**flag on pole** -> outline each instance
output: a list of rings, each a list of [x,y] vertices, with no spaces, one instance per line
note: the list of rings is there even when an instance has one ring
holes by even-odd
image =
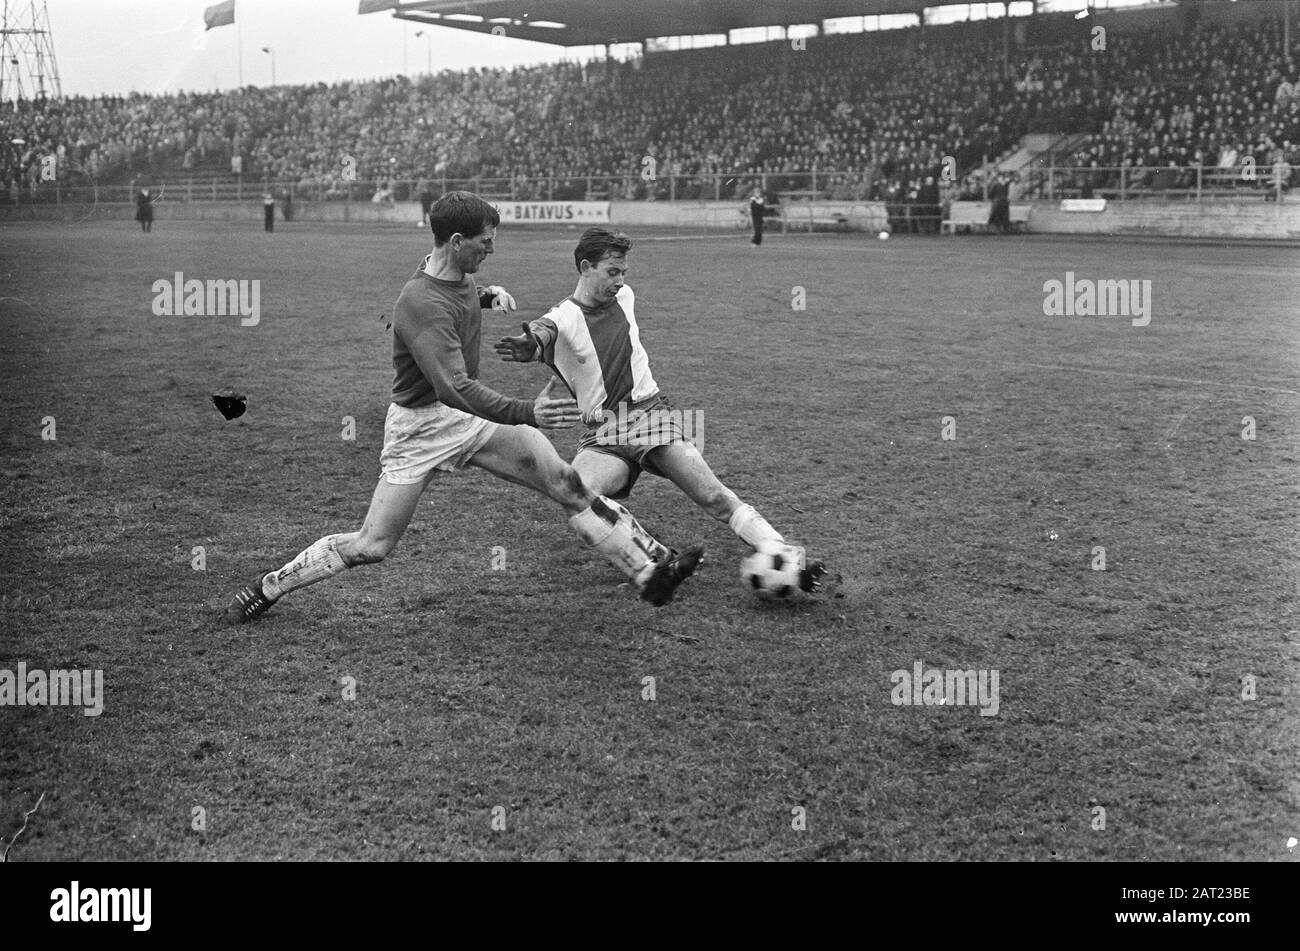
[[[226,0],[207,8],[204,13],[205,31],[218,27],[235,23],[235,0]]]
[[[400,5],[399,0],[360,0],[357,14],[362,15],[396,8]]]

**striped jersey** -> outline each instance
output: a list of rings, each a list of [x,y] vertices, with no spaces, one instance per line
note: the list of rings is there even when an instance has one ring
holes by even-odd
[[[585,307],[571,297],[561,302],[541,318],[530,322],[530,329],[542,347],[542,359],[552,367],[573,392],[584,421],[590,425],[601,421],[604,409],[616,412],[619,404],[637,404],[657,394],[658,387],[650,371],[647,353],[640,341],[634,310],[635,295],[626,283],[614,298],[597,307]]]

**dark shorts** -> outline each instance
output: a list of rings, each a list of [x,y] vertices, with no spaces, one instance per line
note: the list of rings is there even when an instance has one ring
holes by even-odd
[[[660,393],[641,402],[632,404],[623,416],[607,417],[605,421],[589,428],[580,440],[577,456],[589,451],[614,456],[624,461],[630,470],[624,486],[608,495],[614,499],[626,499],[643,470],[660,477],[667,477],[654,463],[652,454],[654,450],[665,445],[689,441],[684,430],[680,413],[674,413],[667,398]]]

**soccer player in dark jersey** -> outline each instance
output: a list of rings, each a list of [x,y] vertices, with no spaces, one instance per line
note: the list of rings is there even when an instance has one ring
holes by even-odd
[[[324,536],[278,570],[263,572],[237,594],[227,612],[239,622],[255,619],[286,594],[356,566],[382,561],[395,547],[413,515],[421,495],[439,473],[474,464],[503,479],[535,489],[561,505],[569,514],[569,526],[627,575],[644,600],[659,606],[671,600],[678,585],[692,574],[704,556],[699,547],[678,555],[649,537],[624,508],[594,494],[539,430],[571,427],[578,419],[576,401],[539,396],[535,401],[508,398],[478,381],[482,301],[504,310],[513,308],[514,300],[498,285],[480,289],[470,277],[492,251],[499,218],[492,206],[471,193],[450,192],[434,203],[430,218],[435,241],[434,252],[406,284],[395,304],[393,322],[395,379],[380,461],[383,470],[361,531]]]
[[[745,503],[716,477],[695,444],[685,434],[683,414],[673,410],[653,378],[634,314],[635,296],[625,281],[630,238],[596,227],[583,232],[573,256],[580,275],[575,293],[539,319],[525,324],[521,335],[502,338],[494,348],[508,363],[540,359],[556,374],[541,395],[551,394],[558,380],[575,397],[587,428],[572,464],[591,490],[615,500],[627,497],[643,469],[673,481],[686,495],[757,551],[789,547],[800,566],[800,587],[807,593],[818,589],[825,570],[820,561],[807,562],[803,548],[791,545],[750,505]],[[665,557],[652,543],[647,547],[653,558]]]

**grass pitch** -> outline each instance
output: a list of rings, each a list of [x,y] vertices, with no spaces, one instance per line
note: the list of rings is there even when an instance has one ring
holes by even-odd
[[[558,506],[474,469],[436,483],[393,557],[285,598],[257,625],[230,629],[215,619],[237,586],[325,534],[358,528],[375,482],[391,376],[390,341],[379,321],[431,242],[416,229],[293,224],[270,236],[244,225],[160,221],[148,236],[123,223],[9,225],[0,230],[3,367],[0,668],[104,670],[104,714],[66,707],[0,706],[0,841],[45,794],[9,859],[898,859],[981,860],[1294,859],[1284,843],[1300,831],[1297,737],[1300,318],[1295,249],[1038,238],[772,237],[758,250],[739,237],[633,232],[630,281],[655,376],[678,408],[704,412],[704,453],[723,480],[842,576],[834,590],[798,605],[762,605],[737,578],[743,545],[667,483],[644,475],[629,507],[669,544],[706,543],[710,560],[670,606],[654,610],[618,586],[620,576],[569,533]],[[572,291],[575,231],[504,227],[480,280],[507,285],[531,317]],[[1044,316],[1044,281],[1077,278],[1152,281],[1152,319]],[[154,316],[154,281],[188,278],[260,280],[260,319]],[[997,715],[967,705],[894,705],[891,673],[917,665],[999,673]],[[489,348],[518,318],[485,315],[482,379],[511,395],[535,395],[545,371],[499,363]],[[227,423],[208,400],[227,386],[249,394],[248,414]],[[577,431],[555,438],[571,458]]]

